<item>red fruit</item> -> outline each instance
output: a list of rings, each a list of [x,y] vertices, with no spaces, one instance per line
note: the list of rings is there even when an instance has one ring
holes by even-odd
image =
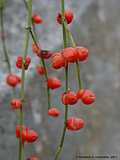
[[[70,24],[73,20],[74,16],[72,11],[70,10],[65,10],[64,16],[67,23],[68,24]],[[57,22],[60,24],[62,24],[62,18],[61,13],[58,13],[57,17],[56,18]]]
[[[46,71],[45,72],[45,68],[41,65],[37,65],[36,68],[36,72],[40,75],[44,75]]]
[[[28,160],[38,160],[40,159],[36,156],[32,156],[28,158],[26,159]]]
[[[41,24],[43,22],[42,18],[38,15],[37,16],[36,14],[32,16],[32,19],[33,23],[37,24]]]
[[[65,10],[65,11],[64,15],[68,25],[69,24],[72,22],[74,17],[73,12],[69,9]]]
[[[41,48],[34,43],[32,45],[32,49],[33,53],[34,53],[39,57],[41,57]]]
[[[84,89],[80,89],[77,93],[77,97],[78,99],[82,99],[82,97],[85,91]]]
[[[59,69],[64,66],[65,66],[65,61],[63,55],[59,52],[57,53],[55,53],[52,57],[52,67],[55,69]]]
[[[90,90],[86,89],[84,92],[84,93],[81,99],[84,104],[89,105],[93,103],[94,103],[95,99],[96,99],[96,95]]]
[[[16,128],[16,137],[19,138],[21,137],[22,138],[22,142],[25,142],[26,141],[26,137],[27,131],[28,130],[25,126],[17,125]]]
[[[77,103],[78,100],[75,92],[71,91],[66,92],[68,93],[63,93],[62,96],[62,103],[65,105],[69,105],[67,104],[72,105],[73,105]]]
[[[22,64],[23,60],[22,56],[18,56],[16,62],[16,67],[21,69],[22,68]]]
[[[6,82],[9,86],[14,87],[16,87],[18,83],[19,84],[21,82],[21,78],[14,74],[8,74],[6,78]]]
[[[73,117],[71,117],[67,120],[66,125],[67,129],[73,131],[77,131],[83,128],[85,124],[84,120],[79,118]]]
[[[52,89],[56,89],[60,87],[61,87],[61,81],[56,77],[49,77],[47,82],[48,88]]]
[[[60,112],[57,108],[53,107],[48,110],[48,115],[52,117],[58,117],[60,114]]]
[[[78,54],[78,59],[79,61],[83,61],[87,60],[88,56],[88,49],[83,47],[77,47],[76,50]]]
[[[18,56],[16,62],[16,67],[20,69],[22,68],[23,59],[22,56]],[[24,68],[27,69],[28,69],[29,65],[31,62],[31,58],[28,56],[27,56],[24,64]]]
[[[20,109],[22,107],[22,103],[21,100],[17,99],[12,99],[10,103],[13,110],[14,109]]]
[[[35,142],[38,138],[38,133],[33,130],[28,130],[27,134],[26,135],[26,141],[30,143]]]
[[[78,57],[78,55],[75,48],[69,47],[70,48],[65,48],[63,51],[63,56],[67,62],[71,62],[72,63],[76,61]]]

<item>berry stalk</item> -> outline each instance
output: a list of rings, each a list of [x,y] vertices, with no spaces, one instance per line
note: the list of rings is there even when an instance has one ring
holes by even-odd
[[[11,73],[11,66],[9,57],[6,45],[5,35],[4,22],[4,13],[5,5],[5,1],[1,0],[0,1],[0,19],[1,33],[2,46],[3,48],[4,56],[6,64],[7,64],[8,72]]]
[[[30,26],[28,29],[33,40],[33,41],[38,49],[39,49],[39,43],[36,35],[35,28],[32,30],[32,29]],[[46,65],[44,60],[41,56],[41,62],[45,70],[45,79],[47,82],[48,78],[48,74]],[[48,110],[51,106],[51,101],[50,90],[48,86],[47,85],[47,90],[48,104]]]
[[[25,95],[25,66],[24,68],[25,60],[27,55],[29,43],[29,30],[26,30],[25,37],[24,51],[23,58],[22,68],[21,77],[21,84],[20,97],[22,102],[23,103],[24,103]],[[32,10],[32,0],[28,0],[28,5],[27,3],[28,9],[28,18],[27,22],[28,28],[31,27],[32,21],[31,22]],[[19,160],[24,160],[24,143],[22,141],[22,134],[21,137],[19,141]],[[19,120],[19,124],[22,126],[23,124],[23,117],[24,119],[23,114],[23,109],[22,107],[20,110]],[[22,127],[21,128],[21,134],[22,132]],[[23,104],[22,104],[22,105],[23,108]]]
[[[64,142],[66,131],[66,123],[68,115],[68,105],[65,105],[65,109],[64,122],[64,126],[62,136],[60,140],[60,143],[58,147],[57,146],[57,150],[55,154],[55,160],[58,160],[62,150]],[[62,23],[63,37],[64,48],[68,47],[67,46],[67,33],[64,21],[65,21],[64,13],[65,9],[65,4],[64,0],[61,0],[61,7],[62,19]],[[67,92],[69,87],[68,84],[68,63],[65,68],[65,84],[66,88],[65,86],[65,92]]]

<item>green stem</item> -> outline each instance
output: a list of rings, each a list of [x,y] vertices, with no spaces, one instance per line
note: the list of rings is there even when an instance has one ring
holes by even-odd
[[[65,105],[65,110],[64,121],[64,125],[62,135],[60,141],[60,143],[57,148],[55,155],[55,160],[58,160],[60,156],[64,143],[66,132],[66,123],[68,115],[68,105]],[[64,0],[61,0],[61,7],[62,17],[62,21],[63,35],[64,48],[68,47],[67,46],[67,34],[65,25],[64,20],[65,19],[64,16],[65,7],[64,4]],[[65,90],[67,93],[68,89],[68,64],[65,68],[65,86],[66,84]]]
[[[79,63],[80,62],[76,61],[76,71],[78,79],[79,90],[80,89],[82,89],[82,82],[80,74],[80,68]],[[76,44],[71,32],[70,31],[66,22],[64,22],[65,27],[67,31],[69,38],[71,41],[73,47],[75,48],[76,46]]]
[[[31,27],[28,28],[28,29],[33,40],[33,41],[39,50],[39,44],[38,40],[36,36],[35,27],[33,31]],[[41,62],[45,70],[45,78],[46,82],[48,79],[48,75],[47,68],[45,62],[43,58],[41,58]],[[50,90],[47,86],[47,90],[48,104],[48,110],[51,106],[51,101]]]
[[[30,27],[27,28],[29,31],[33,40],[33,41],[38,48],[39,50],[39,45],[37,44],[39,44],[38,40],[39,42],[36,32],[35,26],[32,22],[32,28]],[[48,79],[48,75],[47,68],[45,62],[43,58],[41,58],[41,62],[45,70],[45,76],[46,82]],[[48,105],[48,110],[51,106],[51,101],[50,90],[47,86],[47,91]],[[23,0],[26,8],[28,11],[28,6],[26,2],[26,0]]]
[[[29,42],[29,30],[26,30],[25,39],[24,49],[23,60],[22,68],[21,77],[21,84],[20,97],[24,105],[25,93],[25,70],[24,65],[28,50]],[[27,22],[28,28],[31,27],[32,21],[31,23],[32,9],[32,0],[28,0],[28,20]],[[22,135],[19,141],[19,160],[24,160],[24,145],[22,141]],[[23,123],[23,109],[20,109],[19,123],[22,127]],[[22,128],[21,131],[22,133]],[[23,108],[23,105],[22,106]]]
[[[7,67],[10,74],[11,72],[11,67],[10,60],[8,54],[8,53],[6,45],[5,35],[4,24],[4,20],[3,15],[4,7],[1,7],[0,10],[0,19],[1,31],[2,36],[1,34],[2,37],[1,39],[2,41],[2,45],[5,59],[5,62],[7,63]]]

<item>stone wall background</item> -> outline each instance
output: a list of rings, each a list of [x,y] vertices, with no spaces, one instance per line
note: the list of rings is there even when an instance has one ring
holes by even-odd
[[[74,108],[70,109],[70,115],[76,115],[85,119],[87,123],[86,127],[83,131],[76,133],[67,132],[64,148],[61,160],[75,160],[75,154],[79,152],[84,155],[92,154],[99,155],[113,154],[117,156],[116,160],[119,160],[120,146],[120,124],[119,126],[120,118],[120,104],[119,100],[120,86],[120,30],[120,0],[84,0],[70,1],[66,1],[68,7],[72,7],[76,15],[75,21],[71,28],[78,45],[83,45],[88,47],[90,51],[90,56],[89,61],[81,66],[82,78],[83,78],[85,87],[89,87],[95,91],[97,95],[97,101],[93,106],[87,107],[79,104]],[[33,62],[27,77],[28,82],[26,85],[26,96],[29,102],[30,103],[26,103],[25,112],[25,123],[29,125],[40,133],[40,140],[33,145],[26,145],[26,156],[36,153],[39,156],[44,160],[49,160],[53,159],[53,155],[63,126],[63,117],[55,120],[51,119],[47,120],[47,106],[45,96],[44,80],[36,75],[34,72],[35,63],[38,63],[38,59],[33,57],[30,48],[29,51],[33,58]],[[7,72],[5,63],[3,63],[3,54],[0,48],[0,77],[1,81],[0,86],[0,150],[0,159],[13,160],[17,160],[17,141],[15,137],[15,131],[16,117],[14,112],[10,108],[8,104],[9,101],[12,96],[11,91],[8,86],[6,87],[4,82],[5,74],[3,73]],[[17,55],[22,53],[22,49],[24,36],[24,28],[25,24],[24,20],[26,14],[23,2],[19,0],[12,0],[7,2],[7,6],[5,16],[5,25],[7,33],[7,38],[8,46],[12,60],[12,66],[14,71],[19,73],[15,67],[15,58]],[[34,0],[35,5],[33,7],[34,12],[40,13],[44,19],[44,24],[37,28],[40,36],[41,45],[45,48],[55,50],[62,45],[61,31],[57,24],[54,22],[56,13],[59,8],[59,0],[55,1],[43,0],[45,1]],[[70,76],[71,84],[76,90],[75,79],[74,67],[72,67]],[[62,110],[64,109],[58,98],[52,101],[56,105]],[[63,81],[63,70],[57,72],[59,78]],[[63,88],[51,94],[55,97],[59,95]],[[55,75],[49,70],[50,74]]]

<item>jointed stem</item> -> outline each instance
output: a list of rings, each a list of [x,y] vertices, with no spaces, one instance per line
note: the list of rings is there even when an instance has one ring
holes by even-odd
[[[2,44],[4,55],[5,61],[7,64],[8,72],[11,73],[11,67],[10,60],[8,54],[8,52],[6,46],[5,35],[4,26],[4,22],[3,15],[4,7],[1,7],[0,10],[0,20],[1,32],[1,36]]]
[[[64,123],[63,131],[62,136],[60,140],[60,143],[58,147],[57,146],[57,150],[55,156],[55,160],[58,160],[63,147],[65,137],[66,131],[66,123],[68,115],[68,105],[66,105],[65,108]],[[64,4],[64,0],[61,0],[61,7],[62,17],[62,21],[63,35],[64,48],[68,47],[67,46],[67,33],[64,21],[64,13],[65,9]],[[68,89],[68,64],[65,68],[65,86],[66,84],[65,90],[67,93]]]
[[[29,30],[26,30],[24,49],[23,60],[22,68],[21,79],[21,86],[20,97],[24,105],[25,91],[25,70],[24,65],[28,50],[29,42]],[[31,27],[32,21],[31,23],[32,9],[32,0],[28,0],[28,6],[27,4],[28,8],[28,21],[27,23],[28,27]],[[22,141],[22,135],[19,141],[19,160],[24,160],[24,145]],[[23,109],[20,109],[19,124],[22,126],[23,124]],[[21,134],[22,132],[22,127],[21,128]],[[23,105],[22,106],[23,108]]]

